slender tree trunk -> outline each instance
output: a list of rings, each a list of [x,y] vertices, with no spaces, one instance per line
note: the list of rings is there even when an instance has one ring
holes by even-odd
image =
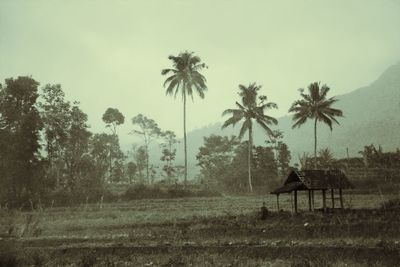
[[[149,169],[149,149],[147,143],[146,146],[146,173],[147,183],[150,184]]]
[[[169,142],[169,147],[168,164],[168,178],[169,182],[172,182],[172,145],[170,140]]]
[[[186,188],[187,182],[187,145],[186,128],[186,95],[187,94],[183,93],[184,107],[183,106],[184,111],[183,111],[184,129],[184,160],[185,162],[184,167],[185,165],[184,172],[184,185]]]
[[[111,143],[110,146],[109,152],[110,156],[109,155],[110,160],[109,165],[110,163],[109,172],[109,182],[112,183],[112,156],[111,147]]]
[[[315,118],[314,127],[314,142],[315,140],[314,147],[314,169],[317,169],[317,118]]]
[[[252,127],[250,126],[249,130],[249,134],[248,151],[248,177],[249,189],[251,193],[253,192],[252,183],[251,168],[251,164],[252,146]]]
[[[146,159],[146,175],[147,183],[150,184],[149,169],[149,139],[147,137],[145,130],[143,130],[144,136],[145,145]]]

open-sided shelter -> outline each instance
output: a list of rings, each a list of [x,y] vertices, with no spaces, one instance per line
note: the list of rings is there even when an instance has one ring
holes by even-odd
[[[326,191],[329,190],[331,191],[332,208],[335,208],[335,190],[338,190],[339,193],[340,207],[343,208],[343,197],[342,190],[345,189],[354,188],[354,186],[347,178],[343,171],[339,170],[303,170],[299,171],[295,170],[290,172],[283,186],[270,193],[277,195],[277,206],[279,211],[279,195],[283,193],[290,193],[294,192],[294,204],[295,212],[297,212],[297,191],[308,191],[308,197],[309,209],[310,211],[314,210],[314,191],[318,190],[322,190],[323,206],[325,212],[327,208],[326,203]]]

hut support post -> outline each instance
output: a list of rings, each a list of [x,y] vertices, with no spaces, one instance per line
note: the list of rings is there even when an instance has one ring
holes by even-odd
[[[279,194],[276,194],[277,200],[277,211],[279,212],[280,211],[279,202]]]
[[[299,212],[298,211],[297,204],[297,190],[295,190],[294,193],[294,199],[295,213]]]
[[[324,190],[326,189],[322,190],[323,204],[323,211],[326,212],[326,190]]]
[[[312,211],[312,205],[311,194],[311,190],[308,190],[308,195],[309,207],[309,211]]]
[[[332,208],[333,210],[335,207],[334,192],[334,189],[331,189],[331,194]]]
[[[314,211],[315,207],[314,194],[314,190],[311,190],[312,205],[312,211]]]
[[[294,193],[290,192],[290,196],[291,210],[292,215],[294,210],[293,203],[293,194]]]
[[[340,201],[340,206],[342,210],[344,208],[343,201],[342,189],[340,187],[339,191]]]

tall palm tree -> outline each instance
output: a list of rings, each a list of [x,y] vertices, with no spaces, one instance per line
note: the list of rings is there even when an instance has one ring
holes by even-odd
[[[164,87],[167,86],[166,95],[174,95],[175,98],[179,92],[182,96],[183,106],[184,141],[184,154],[185,158],[184,179],[185,186],[187,182],[187,149],[186,126],[186,99],[188,95],[193,99],[193,91],[196,91],[200,98],[204,99],[204,93],[207,89],[205,77],[199,72],[203,69],[207,67],[198,56],[195,56],[193,52],[186,52],[181,53],[177,56],[171,56],[167,57],[172,61],[173,68],[167,69],[163,69],[160,74],[164,75],[171,74],[164,82]]]
[[[257,98],[261,86],[257,86],[254,82],[247,87],[243,85],[239,85],[239,95],[241,98],[241,104],[236,102],[237,109],[228,109],[223,112],[222,115],[230,115],[232,116],[223,123],[222,128],[225,128],[230,125],[234,126],[237,122],[244,120],[239,134],[239,139],[242,139],[247,130],[248,132],[248,180],[250,192],[253,192],[251,172],[251,164],[253,141],[252,135],[253,133],[253,120],[264,129],[270,138],[274,137],[274,131],[269,128],[270,125],[275,125],[279,122],[274,118],[264,114],[265,110],[277,108],[276,104],[272,102],[267,102],[267,96],[262,95]],[[256,103],[258,99],[260,103]]]
[[[314,168],[317,168],[317,122],[320,121],[328,125],[331,130],[333,122],[339,124],[335,117],[342,117],[343,115],[342,111],[338,109],[332,108],[333,104],[338,101],[335,97],[327,98],[327,94],[330,89],[326,84],[321,87],[319,82],[313,82],[308,87],[308,94],[304,93],[304,89],[300,89],[301,99],[294,102],[288,112],[294,112],[293,119],[295,122],[292,128],[299,127],[305,123],[309,119],[314,120]]]

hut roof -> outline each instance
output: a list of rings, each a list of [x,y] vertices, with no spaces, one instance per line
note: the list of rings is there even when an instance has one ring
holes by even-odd
[[[304,170],[300,171],[291,171],[288,176],[283,186],[270,193],[274,194],[287,193],[296,190],[309,190],[338,189],[343,189],[354,188],[354,185],[351,183],[343,172],[339,170]]]

